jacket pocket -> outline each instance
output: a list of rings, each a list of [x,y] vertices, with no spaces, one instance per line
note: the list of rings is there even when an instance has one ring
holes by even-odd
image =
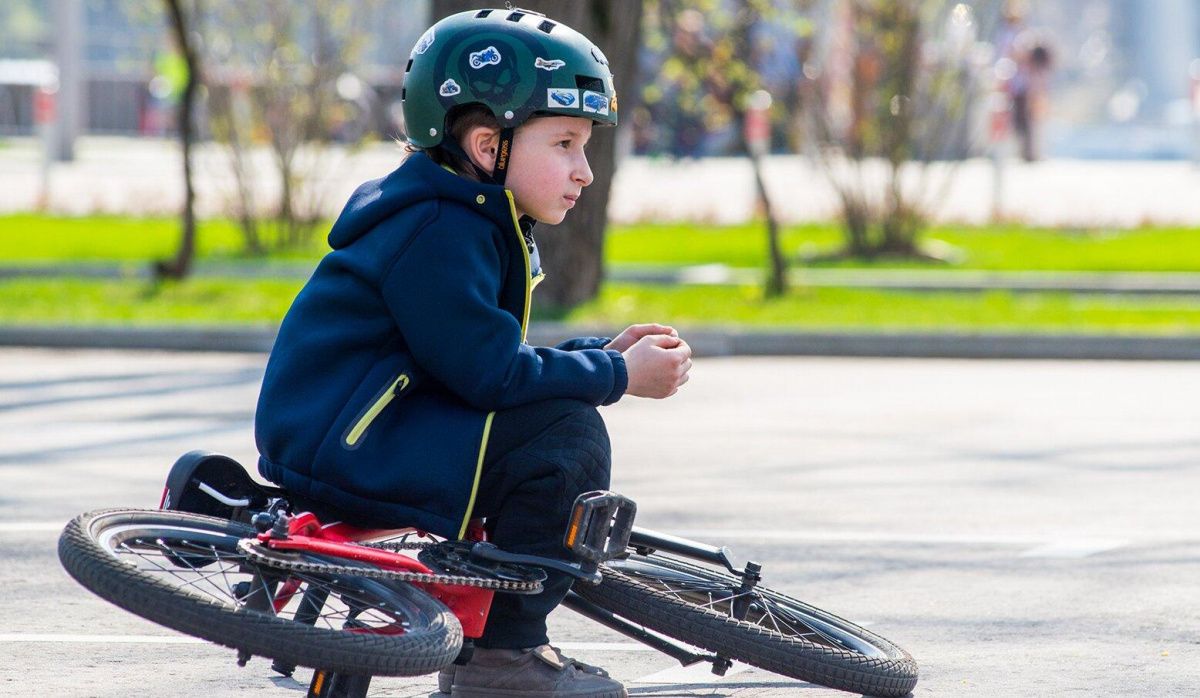
[[[358,448],[362,443],[370,426],[394,400],[403,395],[414,384],[409,372],[403,372],[389,380],[382,390],[374,396],[357,416],[352,420],[341,438],[341,443],[344,448],[351,450]]]

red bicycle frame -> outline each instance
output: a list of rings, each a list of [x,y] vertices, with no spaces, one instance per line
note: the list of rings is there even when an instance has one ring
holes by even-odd
[[[383,529],[362,529],[340,522],[323,526],[311,512],[305,512],[289,518],[287,537],[276,536],[270,531],[258,534],[258,540],[269,548],[284,551],[304,552],[366,563],[385,570],[430,574],[437,573],[416,559],[396,552],[358,545],[364,541],[414,534],[425,538],[428,534],[411,528],[391,530]],[[476,587],[437,583],[409,582],[444,603],[459,620],[465,638],[479,638],[482,634],[494,595],[493,590]],[[468,530],[467,539],[477,541],[483,540],[487,537],[479,522],[472,522]],[[275,604],[278,610],[286,604],[294,590],[290,594],[286,585],[277,593]]]

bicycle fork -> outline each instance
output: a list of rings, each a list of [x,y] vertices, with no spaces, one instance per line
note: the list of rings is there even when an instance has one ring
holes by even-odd
[[[729,548],[712,546],[683,538],[633,526],[629,539],[629,547],[639,554],[648,555],[660,550],[701,562],[719,565],[742,581],[734,592],[731,606],[733,618],[744,621],[751,605],[751,593],[761,578],[761,564],[750,561],[741,570],[732,564]],[[732,660],[719,654],[695,652],[685,646],[659,636],[583,598],[571,590],[564,600],[563,605],[611,629],[640,642],[677,660],[685,667],[702,661],[711,663],[714,675],[723,676],[732,665]]]

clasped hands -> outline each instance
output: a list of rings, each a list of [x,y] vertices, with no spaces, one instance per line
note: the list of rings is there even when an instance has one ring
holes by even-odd
[[[603,348],[619,351],[625,360],[628,377],[627,394],[643,397],[660,399],[674,395],[689,378],[688,374],[692,365],[692,351],[689,345],[678,336],[678,332],[670,326],[650,323],[630,326]]]

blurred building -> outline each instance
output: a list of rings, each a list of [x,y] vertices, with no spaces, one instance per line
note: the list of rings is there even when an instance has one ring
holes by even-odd
[[[80,127],[84,133],[123,135],[162,135],[172,130],[171,81],[179,77],[173,54],[168,20],[161,0],[0,0],[0,135],[30,135],[35,129],[35,94],[48,67],[62,77],[67,70],[77,72],[81,83]],[[399,9],[395,3],[366,0],[343,0],[363,28],[361,62],[352,71],[372,95],[372,125],[382,136],[393,130],[404,65],[411,48],[429,21],[429,0],[406,0]],[[219,45],[204,47],[209,82],[217,87],[234,72],[221,57],[227,53],[218,31],[203,31],[204,36]],[[76,51],[63,51],[63,27],[77,23],[81,44]],[[220,3],[200,3],[205,12],[198,20],[208,28],[218,20],[212,9]],[[311,11],[306,3],[295,2],[296,13]]]

